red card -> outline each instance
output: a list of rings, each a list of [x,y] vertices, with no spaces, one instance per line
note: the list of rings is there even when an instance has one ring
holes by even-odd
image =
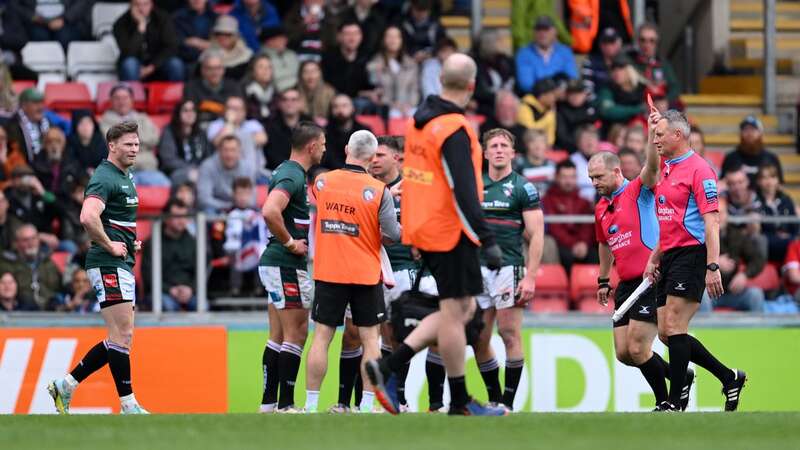
[[[647,93],[647,98],[646,96],[647,103],[649,107],[651,110],[655,109],[652,98],[650,94],[651,93]]]

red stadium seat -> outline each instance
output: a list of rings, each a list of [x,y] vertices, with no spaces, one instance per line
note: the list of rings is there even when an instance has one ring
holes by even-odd
[[[155,114],[153,115],[149,115],[149,117],[154,124],[159,130],[163,130],[169,123],[171,119],[171,114]]]
[[[583,298],[588,298],[595,299],[597,290],[597,279],[599,276],[599,265],[593,264],[573,264],[570,276],[570,296],[576,304],[579,304]]]
[[[586,296],[581,299],[577,304],[577,310],[584,313],[595,314],[606,314],[611,315],[613,312],[613,307],[610,301],[607,306],[603,306],[598,303],[595,296],[590,297]]]
[[[560,264],[542,264],[536,276],[536,288],[534,300],[528,306],[531,311],[549,311],[554,312],[567,310],[568,306],[569,285],[566,272]]]
[[[136,236],[137,240],[144,242],[150,239],[152,232],[152,228],[153,224],[152,220],[148,219],[137,220]]]
[[[256,185],[256,195],[257,207],[261,208],[265,202],[267,198],[268,194],[269,186],[263,185]]]
[[[101,114],[107,110],[110,106],[110,93],[113,87],[122,83],[117,81],[106,81],[98,84],[97,89],[97,95],[96,110],[98,114]],[[128,81],[123,83],[126,84],[133,90],[134,104],[134,108],[138,111],[143,111],[147,105],[147,98],[144,85],[137,81]]]
[[[537,291],[537,297],[529,304],[528,308],[530,311],[542,313],[565,312],[569,311],[569,304],[567,298],[547,297],[545,296],[540,298]]]
[[[706,159],[710,162],[715,166],[717,170],[721,170],[725,156],[725,152],[713,151],[706,151],[704,155]]]
[[[182,82],[152,82],[147,85],[148,90],[147,111],[150,114],[171,114],[175,106],[179,103],[183,96],[183,88],[184,86]]]
[[[30,88],[36,88],[36,82],[32,80],[16,80],[18,81],[13,81],[12,86],[13,91],[18,95],[25,89]]]
[[[389,120],[388,131],[388,135],[399,136],[405,136],[407,127],[412,119],[407,117],[400,118],[394,118]]]
[[[70,252],[55,252],[51,254],[51,260],[57,267],[62,274],[64,273],[66,266],[70,257]]]
[[[86,109],[93,111],[95,106],[88,88],[83,83],[73,82],[68,82],[64,83],[48,83],[45,87],[45,103],[48,108],[59,112],[70,111],[78,109]]]
[[[376,136],[382,136],[386,135],[386,125],[382,117],[375,115],[359,115],[355,117],[357,121],[369,127]]]
[[[161,213],[169,198],[169,187],[153,186],[140,186],[136,188],[139,200],[139,206],[138,211],[140,215],[155,214],[159,214]]]
[[[762,271],[754,277],[747,280],[747,285],[750,287],[756,287],[766,291],[770,291],[777,290],[780,286],[781,281],[779,273],[775,266],[767,263]]]
[[[558,163],[568,158],[570,154],[564,150],[551,150],[546,152],[545,157],[550,160],[557,164]]]

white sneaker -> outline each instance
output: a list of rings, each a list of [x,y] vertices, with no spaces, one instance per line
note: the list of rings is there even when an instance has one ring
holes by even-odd
[[[276,412],[277,409],[276,404],[261,404],[259,408],[259,413],[272,413]]]
[[[53,399],[56,409],[59,414],[69,414],[69,408],[71,400],[72,390],[67,387],[64,379],[57,379],[50,382],[47,387],[48,392]]]
[[[146,414],[151,414],[137,403],[134,404],[122,407],[121,414]]]
[[[335,404],[329,408],[327,412],[331,414],[348,414],[352,411],[351,410],[347,405],[339,404]]]
[[[407,404],[401,403],[399,409],[401,413],[406,413],[410,412],[410,408]]]
[[[277,413],[282,414],[304,414],[307,412],[305,408],[299,409],[294,406],[295,405],[291,405],[286,407],[282,408],[276,410]]]

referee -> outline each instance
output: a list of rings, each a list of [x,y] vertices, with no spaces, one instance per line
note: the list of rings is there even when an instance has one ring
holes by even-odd
[[[661,170],[663,175],[655,190],[657,215],[660,228],[659,246],[652,253],[644,274],[652,279],[657,272],[661,275],[657,287],[658,323],[659,337],[669,348],[670,391],[668,401],[661,405],[661,410],[680,411],[681,390],[686,379],[689,360],[711,372],[722,383],[726,411],[736,411],[746,379],[745,371],[728,368],[718,360],[694,337],[688,334],[689,323],[699,308],[704,288],[712,299],[721,297],[723,290],[719,268],[719,212],[716,174],[706,161],[691,149],[688,142],[690,127],[682,113],[669,109],[655,128],[653,142],[664,161]]]

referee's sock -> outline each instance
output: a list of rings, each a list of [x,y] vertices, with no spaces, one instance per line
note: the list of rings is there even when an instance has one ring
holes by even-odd
[[[288,407],[294,405],[294,388],[301,360],[303,347],[299,345],[287,342],[283,342],[279,356],[278,363],[279,380],[280,388],[278,407],[279,409]]]
[[[479,370],[486,386],[489,402],[498,403],[502,401],[502,395],[499,378],[499,364],[495,358],[492,358],[484,362],[478,364]]]
[[[108,350],[107,354],[108,358],[108,362],[115,384],[119,397],[126,397],[132,394],[131,371],[130,364],[129,349],[123,347],[107,341]]]
[[[279,384],[278,369],[278,362],[281,348],[281,344],[269,340],[264,349],[262,356],[263,382],[262,405],[272,405],[277,403],[278,388]]]
[[[503,404],[512,410],[515,397],[516,391],[518,388],[524,365],[524,359],[517,359],[513,360],[506,360],[505,371],[505,389],[503,395]]]
[[[664,374],[665,379],[669,379],[669,363],[664,360],[662,356],[658,353],[657,352],[653,352],[653,358],[655,358],[657,363],[661,366],[663,375]]]
[[[736,375],[734,371],[726,366],[710,353],[699,340],[692,336],[688,336],[691,349],[691,361],[707,370],[720,380],[723,385],[727,385],[734,380]]]
[[[359,346],[356,350],[342,350],[340,355],[339,374],[339,390],[338,403],[349,407],[354,385],[361,365],[363,350]]]
[[[431,409],[440,409],[443,405],[443,397],[444,383],[446,376],[446,372],[441,359],[440,355],[429,350],[427,355],[425,368],[428,385],[429,402]]]
[[[681,396],[691,355],[691,346],[688,334],[673,335],[668,337],[668,341],[670,361],[669,363],[670,371],[670,380],[669,401],[672,405],[679,406],[681,403]]]
[[[664,362],[656,352],[653,352],[653,356],[644,363],[638,366],[644,377],[652,389],[655,396],[656,406],[667,400],[667,396],[668,398],[665,376],[667,375],[661,362]]]
[[[90,375],[101,368],[108,363],[108,353],[106,341],[105,340],[100,342],[90,349],[79,363],[70,373],[70,374],[78,384]]]

